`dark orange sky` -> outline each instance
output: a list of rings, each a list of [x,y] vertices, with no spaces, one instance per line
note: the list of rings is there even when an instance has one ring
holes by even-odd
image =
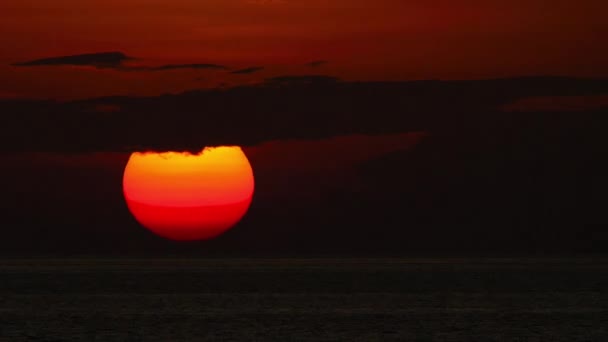
[[[3,47],[0,51],[0,97],[45,97],[70,98],[117,94],[153,94],[216,86],[221,83],[244,84],[283,74],[327,74],[350,80],[400,80],[437,78],[458,79],[547,74],[589,76],[608,76],[607,20],[608,3],[602,0],[514,0],[510,1],[472,0],[457,1],[445,0],[173,0],[61,0],[47,1],[5,0],[0,3],[0,37]],[[214,63],[236,68],[264,66],[264,70],[255,74],[235,75],[222,71],[198,70],[180,70],[157,72],[129,72],[78,67],[14,67],[9,64],[40,58],[103,51],[121,51],[147,65],[159,65],[169,63]],[[317,67],[304,65],[312,60],[328,60],[327,64]]]

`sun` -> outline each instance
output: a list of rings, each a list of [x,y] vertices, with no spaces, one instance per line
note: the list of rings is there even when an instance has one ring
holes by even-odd
[[[144,153],[136,152],[131,155],[123,174],[123,190],[128,208],[139,223],[161,237],[179,241],[211,239],[223,233],[240,221],[247,211],[251,203],[254,190],[254,178],[252,168],[246,156],[240,147],[233,146],[207,147],[198,154],[183,152]]]

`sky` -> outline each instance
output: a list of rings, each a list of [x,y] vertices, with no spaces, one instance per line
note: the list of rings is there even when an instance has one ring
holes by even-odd
[[[7,166],[0,169],[0,187],[8,191],[0,202],[0,215],[13,230],[0,244],[0,253],[109,253],[182,250],[159,240],[135,221],[126,204],[121,182],[130,151],[174,151],[223,145],[241,145],[252,165],[255,178],[254,201],[243,221],[224,236],[199,251],[218,251],[327,252],[494,251],[607,251],[603,194],[608,191],[603,157],[607,143],[605,113],[608,84],[607,3],[603,0],[557,1],[535,0],[322,0],[4,0],[0,1],[0,144]],[[595,80],[566,77],[530,77],[502,80],[454,82],[365,82],[412,80],[471,80],[549,75],[600,78]],[[184,91],[257,84],[272,79],[284,80],[271,86],[208,92]],[[62,100],[56,102],[2,101],[15,98]],[[113,95],[126,96],[65,103],[61,101]],[[304,87],[301,80],[322,80]]]
[[[92,0],[88,1],[66,0],[5,0],[0,3],[0,41],[4,47],[0,52],[0,98],[24,97],[69,99],[114,95],[155,95],[192,89],[259,83],[267,78],[285,75],[323,74],[351,80],[475,79],[531,75],[608,76],[608,49],[604,43],[608,28],[605,15],[608,5],[603,0],[557,1],[533,0],[496,1],[348,0]],[[227,66],[228,70],[184,69],[132,72],[91,67],[59,66],[18,67],[11,64],[51,57],[117,51],[134,58],[129,64],[144,66],[207,63]],[[247,73],[234,74],[230,71],[252,67],[263,68]]]

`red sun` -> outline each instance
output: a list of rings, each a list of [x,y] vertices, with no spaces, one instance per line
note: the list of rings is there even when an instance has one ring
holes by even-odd
[[[247,211],[251,203],[254,189],[254,179],[251,165],[240,147],[223,147],[206,148],[198,154],[175,152],[153,153],[133,153],[126,166],[123,178],[123,191],[129,209],[138,222],[159,236],[174,240],[197,240],[208,239],[218,236],[238,223]]]

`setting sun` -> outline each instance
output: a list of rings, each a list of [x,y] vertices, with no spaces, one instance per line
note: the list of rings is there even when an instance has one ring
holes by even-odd
[[[223,147],[206,148],[197,155],[184,152],[144,153],[137,152],[132,154],[124,171],[123,184],[124,195],[130,211],[141,224],[158,235],[175,240],[190,240],[209,239],[219,235],[238,223],[247,211],[252,199],[254,188],[254,179],[251,165],[240,147]]]

